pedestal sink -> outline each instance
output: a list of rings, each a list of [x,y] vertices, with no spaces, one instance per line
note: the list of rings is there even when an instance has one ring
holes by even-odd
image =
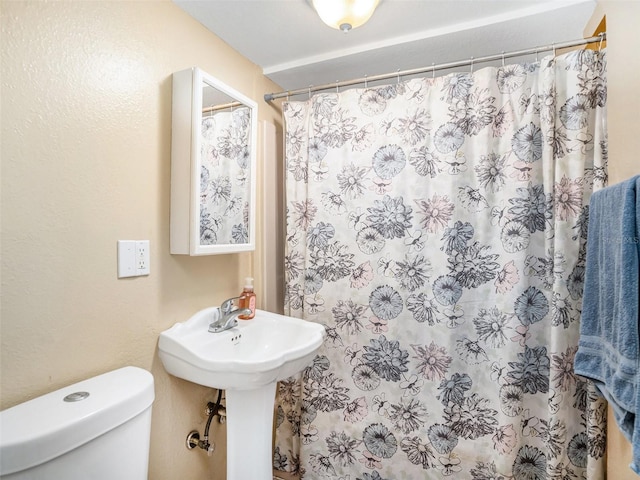
[[[226,390],[227,432],[227,480],[272,480],[272,428],[276,382],[299,372],[311,363],[325,336],[323,325],[256,309],[255,319],[245,321],[239,320],[238,326],[220,333],[209,333],[208,328],[218,307],[212,307],[198,312],[185,322],[178,323],[159,335],[159,356],[167,372],[177,377],[205,386]]]

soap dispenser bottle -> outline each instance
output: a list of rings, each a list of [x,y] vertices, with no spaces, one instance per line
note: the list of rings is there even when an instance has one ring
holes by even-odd
[[[256,295],[254,292],[253,282],[253,278],[247,277],[245,280],[245,284],[238,303],[239,308],[246,308],[251,310],[251,313],[247,315],[239,315],[238,318],[242,320],[249,320],[255,317],[256,301]]]

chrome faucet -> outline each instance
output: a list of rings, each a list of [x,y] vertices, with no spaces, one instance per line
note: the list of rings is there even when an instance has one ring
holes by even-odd
[[[240,315],[249,315],[252,311],[247,308],[234,308],[234,300],[237,300],[241,298],[240,296],[234,297],[228,299],[223,302],[214,315],[214,321],[209,326],[209,332],[218,333],[232,328],[238,325],[237,317]]]

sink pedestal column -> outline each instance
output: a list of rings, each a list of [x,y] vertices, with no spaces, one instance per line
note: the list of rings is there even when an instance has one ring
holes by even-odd
[[[272,444],[273,416],[276,386],[275,382],[265,386],[249,390],[226,390],[227,434],[227,480],[273,480],[273,459]]]

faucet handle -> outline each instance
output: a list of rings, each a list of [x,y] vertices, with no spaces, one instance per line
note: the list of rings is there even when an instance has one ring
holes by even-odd
[[[232,310],[233,305],[233,301],[238,299],[241,297],[233,297],[226,300],[221,304],[220,308],[223,313],[226,314],[230,313]]]

